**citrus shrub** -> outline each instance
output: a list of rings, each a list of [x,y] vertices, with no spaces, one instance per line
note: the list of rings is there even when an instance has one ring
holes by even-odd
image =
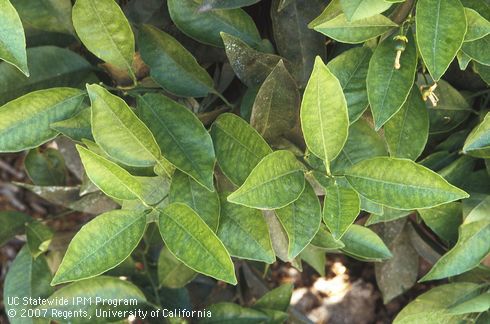
[[[11,323],[44,321],[104,323],[140,313],[125,312],[98,317],[100,309],[133,310],[135,305],[75,303],[78,297],[136,300],[140,309],[191,308],[187,287],[197,282],[238,284],[252,268],[267,274],[270,265],[279,260],[301,270],[303,261],[324,275],[326,254],[341,253],[364,262],[374,262],[377,282],[386,303],[421,281],[446,280],[407,305],[397,316],[394,323],[422,323],[474,321],[489,323],[489,270],[485,261],[490,249],[490,118],[488,113],[490,72],[490,6],[488,1],[470,0],[226,0],[133,0],[129,1],[99,0],[0,0],[0,128],[0,152],[26,152],[24,165],[32,183],[15,183],[63,209],[61,214],[43,219],[12,211],[0,212],[1,244],[23,233],[27,241],[11,265],[4,284],[4,301]],[[287,320],[292,285],[283,285],[250,305],[228,303],[204,304],[211,314],[201,322],[281,323]],[[95,216],[67,238],[52,225],[72,210]],[[6,302],[15,297],[45,298],[52,302],[65,298],[71,302],[63,305],[29,304],[30,319],[20,318],[22,306]],[[419,258],[432,265],[429,271],[419,276]],[[166,320],[183,322],[187,312]]]

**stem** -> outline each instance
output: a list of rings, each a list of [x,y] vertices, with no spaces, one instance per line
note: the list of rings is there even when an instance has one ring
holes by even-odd
[[[230,107],[232,110],[234,107],[222,94],[217,91],[214,91],[213,94],[214,94],[224,102],[226,106]]]
[[[153,292],[158,305],[161,307],[161,301],[158,292],[158,288],[153,279],[150,272],[149,271],[148,262],[146,256],[147,253],[149,249],[149,244],[145,243],[146,245],[145,250],[142,255],[142,258],[146,276],[147,276],[150,283],[152,287]]]
[[[395,12],[393,13],[391,18],[395,23],[399,24],[405,21],[408,16],[412,10],[415,0],[407,0],[397,8]]]

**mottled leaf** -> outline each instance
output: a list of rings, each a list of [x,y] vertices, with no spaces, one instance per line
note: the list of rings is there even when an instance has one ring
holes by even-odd
[[[334,239],[339,240],[354,222],[360,211],[360,200],[357,192],[349,188],[345,188],[336,183],[326,188],[326,196],[324,202],[323,215],[323,219]]]
[[[0,59],[1,59],[15,66],[23,73],[27,76],[29,76],[29,72],[27,64],[26,43],[23,26],[20,18],[14,6],[7,0],[0,0],[0,20],[2,23],[0,29]]]

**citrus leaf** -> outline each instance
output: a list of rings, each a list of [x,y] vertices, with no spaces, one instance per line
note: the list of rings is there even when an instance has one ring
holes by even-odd
[[[195,278],[197,274],[196,272],[188,267],[180,261],[171,253],[167,247],[163,247],[160,253],[158,261],[158,275],[160,287],[161,286],[175,289],[183,287]]]
[[[378,235],[371,230],[363,226],[352,224],[342,237],[342,241],[345,245],[341,250],[346,254],[364,261],[379,262],[391,258],[392,254]]]
[[[393,323],[398,324],[434,323],[459,323],[464,320],[464,316],[453,315],[448,311],[448,307],[477,293],[481,286],[474,283],[465,283],[461,282],[442,285],[434,288],[419,296],[402,310],[396,317]]]
[[[461,203],[457,202],[450,203],[427,209],[419,209],[418,212],[426,225],[440,237],[451,245],[457,241],[458,233],[458,228],[461,224],[463,220],[462,215],[462,208]]]
[[[30,150],[26,156],[24,162],[25,169],[29,177],[35,185],[48,186],[61,186],[65,185],[67,172],[64,159],[58,150],[51,148],[42,151],[42,152],[37,149]]]
[[[367,87],[369,100],[375,123],[376,130],[379,130],[392,116],[398,112],[406,101],[412,88],[415,78],[417,67],[417,51],[414,39],[409,32],[408,39],[408,43],[405,50],[402,54],[400,60],[400,69],[395,69],[395,62],[396,50],[395,52],[396,41],[391,37],[383,41],[376,49],[370,61],[367,79]]]
[[[346,169],[347,169],[356,163],[369,158],[377,156],[386,156],[387,152],[384,141],[372,128],[367,121],[363,119],[359,119],[358,121],[352,124],[349,128],[349,133],[347,141],[338,157],[331,162],[331,168],[333,174],[343,175]]]
[[[460,274],[470,270],[478,266],[483,259],[490,253],[490,242],[487,240],[490,235],[490,222],[484,220],[463,224],[459,230],[459,237],[456,245],[438,260],[432,268],[420,281],[424,281],[440,279]]]
[[[93,152],[77,144],[77,149],[78,151],[88,177],[97,187],[107,195],[115,199],[126,200],[143,199],[143,193],[141,185],[131,174],[116,164]]]
[[[291,63],[292,69],[292,73],[301,88],[305,86],[311,73],[314,63],[315,57],[325,55],[325,50],[324,39],[322,35],[308,28],[308,22],[318,14],[324,8],[324,1],[320,0],[298,0],[290,1],[290,4],[281,8],[281,0],[272,1],[271,10],[272,28],[274,36],[274,40],[278,53]]]
[[[434,207],[446,203],[465,198],[469,196],[466,192],[450,184],[438,174],[410,160],[384,157],[378,157],[366,160],[357,163],[346,172],[346,177],[352,187],[362,195],[371,200],[389,207],[406,210]]]
[[[186,204],[194,210],[206,223],[213,231],[217,230],[220,219],[220,203],[218,195],[216,191],[212,192],[202,186],[189,176],[182,172],[176,171],[173,176],[170,188],[169,199],[170,203],[177,202]]]
[[[209,10],[222,9],[232,9],[239,8],[252,5],[260,1],[261,0],[203,0],[202,5],[199,9],[199,11],[204,12]]]
[[[297,118],[300,104],[300,95],[294,80],[286,68],[282,60],[281,60],[269,75],[261,86],[258,92],[253,105],[250,123],[266,140],[272,141],[294,128],[297,122]]]
[[[228,113],[224,113],[213,124],[210,131],[213,141],[217,159],[219,165],[224,174],[236,185],[242,185],[257,164],[266,156],[272,152],[272,150],[262,137],[251,126],[238,116]]]
[[[0,107],[0,152],[16,152],[36,147],[56,137],[58,133],[50,128],[50,124],[71,117],[78,111],[85,96],[84,92],[76,89],[66,88],[52,88],[54,89],[41,90],[29,93]]]
[[[118,4],[113,0],[77,0],[73,8],[72,18],[74,27],[78,36],[89,51],[102,60],[128,72],[132,71],[133,56],[135,52],[135,44],[133,32],[125,16]]]
[[[321,59],[317,56],[313,71],[305,90],[301,106],[300,119],[301,117],[301,125],[308,149],[327,164],[339,154],[347,140],[349,123],[349,118],[347,110],[347,104],[339,81],[324,64]]]
[[[257,300],[252,307],[258,309],[268,309],[282,311],[286,312],[289,308],[292,295],[294,287],[294,285],[290,283],[286,283],[268,292]]]
[[[361,19],[370,17],[383,12],[387,10],[391,5],[391,4],[386,1],[382,0],[340,0],[341,6],[346,16],[349,21],[353,21]]]
[[[26,234],[27,246],[28,246],[32,256],[36,258],[47,251],[53,237],[53,231],[47,226],[37,221],[26,224]]]
[[[156,94],[148,94],[138,98],[138,107],[137,112],[142,121],[146,124],[154,135],[164,157],[177,168],[189,175],[202,185],[212,191],[214,190],[213,183],[213,175],[215,160],[215,155],[212,140],[210,136],[203,125],[195,115],[185,107],[162,95]]]
[[[305,181],[305,187],[303,192],[297,200],[285,207],[275,210],[276,214],[286,233],[289,241],[288,248],[288,259],[292,260],[297,257],[312,240],[318,231],[321,221],[321,207],[317,197],[313,189],[309,183]]]
[[[390,157],[407,158],[415,161],[423,151],[427,142],[429,130],[429,116],[420,92],[414,84],[407,100],[399,111],[386,123],[384,129],[385,137],[390,153]]]
[[[221,196],[221,212],[219,224],[219,228],[217,234],[232,256],[245,259],[261,261],[270,264],[275,261],[275,255],[272,246],[267,223],[266,223],[261,211],[254,209],[230,203],[226,201],[226,195]]]
[[[144,62],[149,65],[151,76],[157,83],[170,92],[179,96],[190,97],[204,97],[214,91],[213,86],[213,81],[205,69],[200,66],[192,54],[174,38],[168,34],[150,25],[144,25],[140,28],[138,40],[139,49]]]
[[[476,297],[470,299],[454,306],[450,307],[449,313],[456,315],[466,314],[471,313],[481,313],[487,311],[490,307],[490,292],[487,291]]]
[[[237,283],[234,270],[234,267],[229,254],[220,240],[199,216],[189,206],[179,203],[173,203],[160,210],[159,227],[161,235],[166,245],[174,256],[190,268],[196,271],[223,281],[233,284]]]
[[[371,60],[372,52],[368,47],[358,47],[346,51],[333,59],[327,64],[327,68],[335,75],[339,81],[346,99],[349,116],[349,120],[351,124],[359,119],[368,106],[368,96],[367,92],[366,81],[370,58]]]
[[[51,128],[72,139],[72,140],[82,142],[84,139],[93,140],[91,128],[91,109],[84,109],[74,116],[68,119],[56,122],[50,125]]]
[[[105,213],[98,216],[82,227],[69,244],[67,251],[52,281],[51,285],[56,285],[67,282],[80,280],[97,276],[115,267],[125,260],[132,252],[136,248],[142,237],[146,228],[146,215],[143,213],[136,213],[132,211],[124,210],[118,210]]]
[[[445,72],[455,57],[463,42],[466,33],[467,27],[465,12],[464,8],[459,0],[422,0],[417,2],[416,13],[416,31],[418,48],[428,70],[435,81],[438,81]]]
[[[30,216],[20,212],[12,211],[2,211],[0,214],[0,247],[7,242],[15,236],[23,231],[26,223],[27,223],[33,220]]]
[[[481,16],[478,12],[474,10],[469,8],[465,8],[465,13],[467,20],[468,25],[468,29],[464,39],[465,42],[472,41],[479,39],[489,34],[490,34],[490,22]]]
[[[484,37],[476,40],[463,43],[462,50],[463,52],[475,61],[481,64],[488,66],[490,65],[490,54],[488,50],[490,43],[490,34]]]
[[[32,257],[27,246],[24,246],[19,252],[10,266],[9,270],[5,278],[3,293],[3,298],[5,301],[17,298],[22,301],[23,298],[31,298],[35,299],[48,297],[54,290],[49,284],[52,277],[51,272],[44,256],[41,256],[35,259]],[[17,306],[15,303],[5,303],[5,308],[6,312],[9,316],[9,323],[16,324],[27,324],[42,323],[39,319],[32,317],[22,317],[22,310],[26,311],[33,308],[32,304],[24,305],[20,301]],[[16,314],[11,317],[10,314]]]
[[[39,306],[40,309],[46,310],[47,317],[61,322],[66,321],[67,314],[74,314],[78,311],[82,314],[86,314],[91,323],[100,324],[107,323],[109,319],[113,321],[122,320],[127,316],[128,312],[134,312],[135,308],[139,309],[145,306],[146,300],[144,295],[137,286],[128,281],[113,277],[105,276],[97,277],[72,283],[59,289],[46,299],[46,305]],[[71,317],[70,320],[74,323],[81,323],[86,322],[86,318],[82,317],[80,318]],[[95,314],[103,314],[108,311],[112,316],[107,318]],[[79,303],[80,298],[83,300],[92,300],[93,302]],[[125,302],[119,302],[115,305],[109,301],[127,301]],[[55,301],[66,300],[67,302],[60,304]],[[94,302],[97,299],[99,303]]]
[[[382,34],[397,26],[397,24],[384,16],[379,14],[371,17],[349,22],[344,14],[340,14],[334,18],[325,22],[313,26],[315,30],[327,36],[340,42],[353,44],[365,42]]]
[[[17,67],[24,75],[29,76],[29,72],[27,63],[26,44],[23,25],[19,16],[16,10],[8,0],[0,0],[0,20],[2,23],[0,29],[0,59],[1,59]]]
[[[254,208],[265,209],[274,209],[284,207],[299,198],[305,187],[305,180],[303,172],[303,166],[290,151],[279,150],[272,153],[263,158],[252,171],[241,187],[228,196],[228,201],[234,203]]]
[[[473,156],[483,158],[490,158],[490,113],[487,113],[483,121],[476,127],[473,130],[468,136],[465,142],[463,149],[463,153]]]
[[[153,166],[161,159],[161,154],[160,149],[148,127],[142,122],[121,98],[113,95],[105,89],[98,85],[86,85],[92,105],[92,132],[95,139],[100,148],[116,161],[132,166],[144,167]]]
[[[357,192],[349,188],[345,188],[336,183],[326,188],[326,197],[324,201],[323,215],[323,219],[334,239],[339,240],[354,222],[360,211],[360,200]]]
[[[281,57],[273,54],[263,53],[252,48],[239,38],[224,32],[220,33],[224,45],[225,51],[232,68],[237,76],[243,83],[249,87],[253,87],[261,84],[267,77],[281,59]]]
[[[83,81],[95,77],[91,72],[91,65],[83,58],[79,55],[67,49],[53,46],[42,46],[38,47],[32,47],[27,49],[27,54],[29,70],[30,75],[27,77],[10,64],[4,62],[0,64],[0,105],[32,91],[56,87],[80,87],[86,85]]]
[[[220,36],[221,31],[240,38],[248,44],[252,46],[259,44],[261,41],[259,33],[252,18],[242,9],[218,10],[213,10],[205,12],[198,11],[202,1],[188,0],[168,0],[168,7],[172,20],[181,31],[188,36],[202,43],[219,47],[223,47],[223,43]]]
[[[319,230],[311,242],[310,245],[320,249],[323,249],[329,251],[336,251],[346,246],[340,240],[336,240],[328,230],[325,224],[321,222]]]
[[[72,4],[70,0],[41,0],[33,2],[28,0],[12,0],[11,2],[16,9],[24,25],[45,31],[64,33],[72,34],[74,32],[71,18]]]

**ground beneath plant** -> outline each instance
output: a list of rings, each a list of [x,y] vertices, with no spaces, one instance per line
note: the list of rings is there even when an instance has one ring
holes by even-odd
[[[341,255],[327,254],[326,276],[322,277],[306,264],[302,273],[285,263],[276,263],[272,268],[271,275],[267,282],[268,289],[287,282],[294,283],[294,290],[291,302],[292,323],[309,320],[314,323],[349,324],[391,323],[396,314],[409,302],[430,287],[419,283],[406,293],[385,305],[376,284],[373,264],[361,262]],[[51,218],[62,210],[44,201],[33,194],[15,186],[12,182],[17,181],[21,182],[28,181],[27,175],[22,170],[23,154],[0,154],[0,211],[15,210],[24,212],[34,217],[44,219],[49,215],[52,220],[50,225],[57,230],[70,230],[77,229],[91,217],[78,213],[68,215],[62,219]],[[0,249],[0,323],[8,323],[3,306],[3,284],[8,267],[23,244],[24,237],[20,236]]]

